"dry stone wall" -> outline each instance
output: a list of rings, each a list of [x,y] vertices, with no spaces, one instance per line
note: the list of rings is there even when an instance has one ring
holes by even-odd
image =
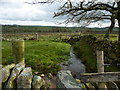
[[[28,88],[30,89],[35,88],[39,89],[43,86],[45,85],[45,81],[39,76],[35,75],[35,77],[32,73],[32,71],[31,67],[25,67],[25,64],[23,63],[19,63],[15,65],[15,64],[8,65],[0,69],[0,73],[2,74],[2,77],[0,77],[0,82],[1,80],[0,86],[0,90],[3,89],[1,90],[13,88],[16,89],[21,89],[25,88],[28,89]]]
[[[38,89],[42,90],[40,89],[45,89],[44,87],[46,84],[44,80],[44,79],[39,76],[35,75],[32,74],[32,70],[31,67],[25,67],[25,64],[24,63],[20,63],[15,65],[15,64],[8,65],[4,67],[0,70],[0,72],[3,71],[3,78],[1,78],[2,83],[1,81],[0,86],[0,90],[13,89],[25,89],[34,90]],[[70,71],[68,70],[62,70],[57,73],[56,82],[57,89],[64,90],[62,89],[68,90],[72,89],[73,90],[87,90],[92,89],[97,90],[95,89],[99,87],[96,87],[97,83],[96,85],[92,85],[91,83],[86,83],[80,82],[82,81],[78,79],[74,79]],[[110,86],[112,87],[110,88],[114,88],[116,85],[117,84],[110,83],[108,81],[107,85]]]
[[[113,64],[120,63],[120,41],[116,41],[112,42],[114,41],[104,40],[97,40],[96,37],[95,37],[91,35],[86,35],[88,36],[81,36],[78,38],[72,38],[68,40],[65,41],[71,44],[73,44],[78,41],[84,41],[88,43],[92,48],[94,52],[93,51],[94,55],[96,55],[96,51],[98,50],[102,51],[100,50],[104,51],[105,57],[105,63],[112,63]]]
[[[0,84],[1,88],[0,86],[0,90],[13,89],[30,89],[28,90],[45,89],[46,87],[46,83],[44,79],[42,77],[35,75],[32,74],[32,70],[31,67],[25,67],[25,64],[21,62],[15,65],[15,64],[8,65],[2,68],[1,69],[0,71],[2,74],[1,82],[2,81]],[[70,71],[66,70],[68,71],[64,70],[62,70],[58,72],[57,77],[56,84],[57,82],[56,86],[57,84],[57,88],[62,89],[72,89],[74,90],[75,87],[75,90],[77,89],[81,90],[83,87],[82,88],[83,84],[79,83],[77,83],[77,82],[73,77]]]

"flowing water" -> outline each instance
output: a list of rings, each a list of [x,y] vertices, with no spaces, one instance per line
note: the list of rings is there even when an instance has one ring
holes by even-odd
[[[79,76],[81,73],[85,73],[85,66],[81,61],[78,57],[77,59],[77,56],[74,54],[73,49],[71,46],[70,51],[70,57],[71,57],[68,61],[63,64],[61,64],[61,68],[65,70],[70,70],[73,75],[77,77],[75,78],[79,78]]]

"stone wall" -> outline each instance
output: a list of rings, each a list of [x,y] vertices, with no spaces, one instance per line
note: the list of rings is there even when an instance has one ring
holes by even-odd
[[[71,44],[73,44],[78,41],[84,41],[88,43],[92,48],[94,52],[93,51],[94,55],[96,55],[96,51],[99,50],[100,50],[104,51],[105,59],[105,63],[109,63],[116,64],[120,63],[120,41],[116,41],[112,42],[114,41],[104,40],[97,40],[96,37],[90,35],[86,36],[81,36],[78,38],[72,38],[68,40],[65,41],[68,42]]]
[[[16,65],[14,64],[8,65],[4,67],[1,69],[0,68],[0,72],[2,75],[0,78],[0,89],[4,90],[5,89],[11,89],[9,88],[19,89],[28,88],[26,89],[40,88],[45,85],[45,81],[39,76],[35,75],[32,74],[32,70],[31,67],[25,67],[25,64],[24,63],[21,63],[17,64]]]
[[[30,90],[39,89],[41,90],[42,89],[46,90],[46,85],[45,87],[46,83],[45,80],[39,76],[35,75],[32,74],[32,70],[31,67],[25,67],[25,64],[21,63],[17,64],[14,64],[8,65],[4,67],[1,70],[0,68],[0,73],[2,73],[2,77],[0,77],[0,90],[13,89],[26,89]],[[57,73],[56,82],[56,87],[57,85],[56,89],[65,90],[71,90],[69,89],[76,90],[85,90],[90,89],[97,90],[98,86],[98,84],[96,83],[85,83],[80,81],[82,80],[78,79],[73,78],[73,77],[70,71],[68,70],[62,70]],[[113,86],[111,86],[115,84],[107,82],[108,86],[110,86],[111,85],[110,89],[113,88],[117,88]]]
[[[0,69],[0,73],[2,74],[2,77],[0,77],[0,90],[13,89],[23,89],[34,90],[38,89],[42,90],[41,89],[45,90],[46,88],[46,83],[44,79],[42,77],[35,75],[32,74],[32,70],[31,67],[25,67],[25,64],[24,63],[20,63],[18,64],[12,64],[5,66]],[[77,80],[73,78],[73,77],[70,71],[66,70],[62,70],[58,72],[56,80],[56,86],[58,87],[55,87],[62,90],[63,89],[67,90],[68,89],[76,90],[77,89],[81,90],[86,88],[84,84],[79,81],[81,80],[77,79]]]

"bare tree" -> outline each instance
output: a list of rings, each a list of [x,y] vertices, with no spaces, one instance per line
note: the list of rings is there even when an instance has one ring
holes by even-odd
[[[99,21],[104,20],[110,20],[111,24],[108,30],[106,36],[105,34],[105,38],[108,38],[109,36],[109,32],[110,34],[112,30],[115,26],[115,22],[116,20],[118,21],[119,31],[119,38],[118,38],[120,42],[120,15],[119,17],[120,13],[120,1],[118,0],[116,3],[115,1],[111,2],[103,2],[103,0],[99,1],[101,0],[82,0],[84,1],[79,0],[79,3],[78,0],[75,2],[70,0],[66,0],[66,1],[63,6],[60,7],[58,11],[54,15],[54,17],[63,16],[67,16],[67,18],[65,22],[66,23],[79,23],[85,25],[85,26],[90,24],[90,23]],[[58,0],[49,0],[42,2],[42,1],[34,3],[32,4],[43,3],[52,3]]]
[[[104,20],[110,20],[111,22],[111,24],[105,36],[105,38],[109,38],[109,32],[110,34],[115,25],[115,19],[119,20],[117,21],[120,22],[118,14],[119,8],[118,10],[119,2],[118,3],[114,2],[110,2],[106,3],[102,2],[98,2],[98,0],[93,1],[89,2],[85,1],[81,2],[74,3],[76,4],[73,3],[69,0],[61,7],[60,8],[57,13],[55,13],[54,17],[65,15],[67,15],[68,19],[67,17],[66,23],[72,22],[75,23],[79,23],[84,21],[85,22],[89,25],[90,23],[99,21]],[[120,39],[120,34],[119,36],[119,41]],[[86,27],[86,24],[85,25]],[[120,30],[119,31],[120,33]]]

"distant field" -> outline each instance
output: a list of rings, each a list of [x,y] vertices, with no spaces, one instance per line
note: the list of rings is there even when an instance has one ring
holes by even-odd
[[[77,37],[85,35],[91,35],[95,36],[98,40],[100,40],[104,39],[105,34],[93,34],[78,32],[41,32],[37,33],[10,33],[2,34],[2,39],[4,40],[8,40],[8,41],[12,39],[16,39],[20,38],[26,40],[37,40],[35,39],[42,40],[50,40],[57,41],[61,41],[61,39],[68,39],[72,37]],[[110,40],[113,41],[117,41],[118,39],[118,34],[110,34]]]
[[[92,33],[92,32],[96,33],[99,32],[97,33],[102,33],[108,30],[108,28],[92,28],[78,27],[62,27],[48,26],[27,26],[13,25],[2,25],[2,32],[5,33],[21,33],[25,32],[23,33],[27,32],[25,33],[32,32],[77,32],[81,31],[86,33],[86,31]],[[112,30],[114,31],[118,31],[118,28],[116,27]]]
[[[3,31],[2,29],[3,33],[12,33],[10,32],[15,33],[20,33],[21,31],[21,33],[25,32],[23,33],[28,32],[72,32],[79,31],[79,28],[75,27],[62,27],[48,26],[25,26],[11,25],[6,25],[2,26]]]
[[[28,39],[30,38],[35,39],[35,34],[38,33],[38,38],[41,39],[39,40],[44,39],[44,35],[45,36],[45,40],[47,35],[48,39],[56,39],[60,37],[60,35],[73,35],[71,34],[75,35],[73,34],[86,35],[91,35],[95,36],[99,39],[103,39],[104,35],[108,29],[109,28],[93,28],[77,27],[63,27],[47,26],[28,26],[12,25],[4,25],[3,24],[2,29],[3,34],[16,34],[15,37],[10,36],[12,35],[4,36],[8,38],[8,39],[13,38],[20,38],[22,37],[18,34],[23,34],[22,38],[24,39]],[[114,31],[110,36],[110,40],[114,41],[118,40],[118,36],[117,33],[119,32],[115,32],[119,29],[117,27],[112,31]],[[31,35],[32,34],[34,35]]]

